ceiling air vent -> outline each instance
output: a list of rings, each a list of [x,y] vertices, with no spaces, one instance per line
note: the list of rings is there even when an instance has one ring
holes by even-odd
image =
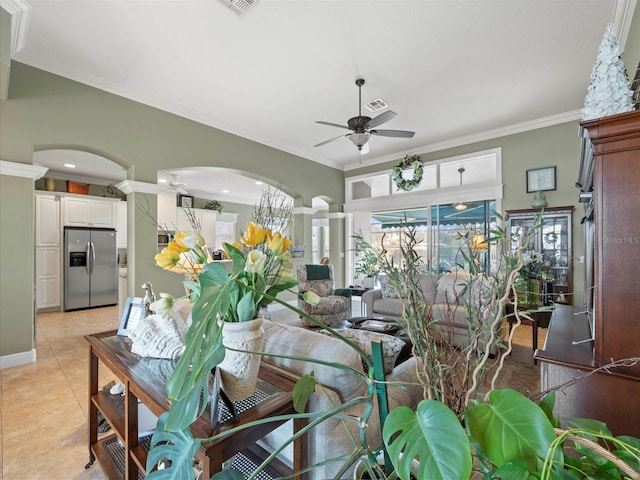
[[[258,0],[220,0],[221,2],[235,12],[240,15],[244,14],[258,3]]]
[[[373,101],[364,105],[370,112],[374,112],[388,107],[388,105],[381,99],[377,99]]]

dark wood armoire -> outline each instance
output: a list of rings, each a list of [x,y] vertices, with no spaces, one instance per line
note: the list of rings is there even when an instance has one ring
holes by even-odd
[[[585,307],[560,307],[554,312],[544,348],[536,353],[536,358],[541,361],[542,388],[555,387],[578,376],[582,376],[614,360],[640,356],[640,110],[582,122],[583,146],[578,183],[581,201],[585,202]],[[557,406],[561,417],[588,417],[604,421],[616,435],[627,434],[640,437],[640,365],[630,368],[624,367],[589,375],[557,396]],[[579,257],[582,246],[574,246]]]

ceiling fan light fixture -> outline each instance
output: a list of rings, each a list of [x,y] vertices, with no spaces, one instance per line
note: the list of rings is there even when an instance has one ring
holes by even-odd
[[[466,209],[467,208],[467,204],[463,202],[459,202],[453,205],[456,210],[458,211],[462,211]]]
[[[357,150],[361,150],[363,146],[367,143],[370,137],[370,133],[365,132],[363,133],[355,133],[348,135],[349,140],[359,149]]]

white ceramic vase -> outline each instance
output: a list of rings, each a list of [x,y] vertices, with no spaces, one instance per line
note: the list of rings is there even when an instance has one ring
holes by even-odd
[[[224,360],[219,365],[221,380],[221,387],[231,401],[238,401],[250,396],[255,392],[257,379],[262,355],[243,352],[237,352],[226,349]],[[263,345],[263,333],[262,324],[263,320],[261,316],[253,320],[245,322],[221,322],[222,326],[223,346],[248,351],[262,351]]]

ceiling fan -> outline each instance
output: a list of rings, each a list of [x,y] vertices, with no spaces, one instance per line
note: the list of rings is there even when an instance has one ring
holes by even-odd
[[[188,191],[184,188],[188,185],[186,183],[178,181],[180,175],[172,173],[168,174],[174,179],[170,181],[169,180],[168,184],[171,190],[175,191],[180,194],[184,195],[188,195]]]
[[[363,116],[361,110],[362,103],[361,94],[361,89],[365,82],[361,77],[354,82],[359,88],[359,109],[358,116],[350,118],[347,123],[347,126],[329,122],[321,121],[316,121],[316,123],[352,130],[352,133],[335,137],[317,144],[314,147],[322,146],[340,138],[345,137],[349,139],[358,149],[363,154],[368,153],[368,147],[367,143],[371,135],[375,135],[400,138],[412,138],[416,132],[400,130],[381,130],[374,128],[394,118],[397,114],[390,110],[384,112],[373,118],[367,116]]]

